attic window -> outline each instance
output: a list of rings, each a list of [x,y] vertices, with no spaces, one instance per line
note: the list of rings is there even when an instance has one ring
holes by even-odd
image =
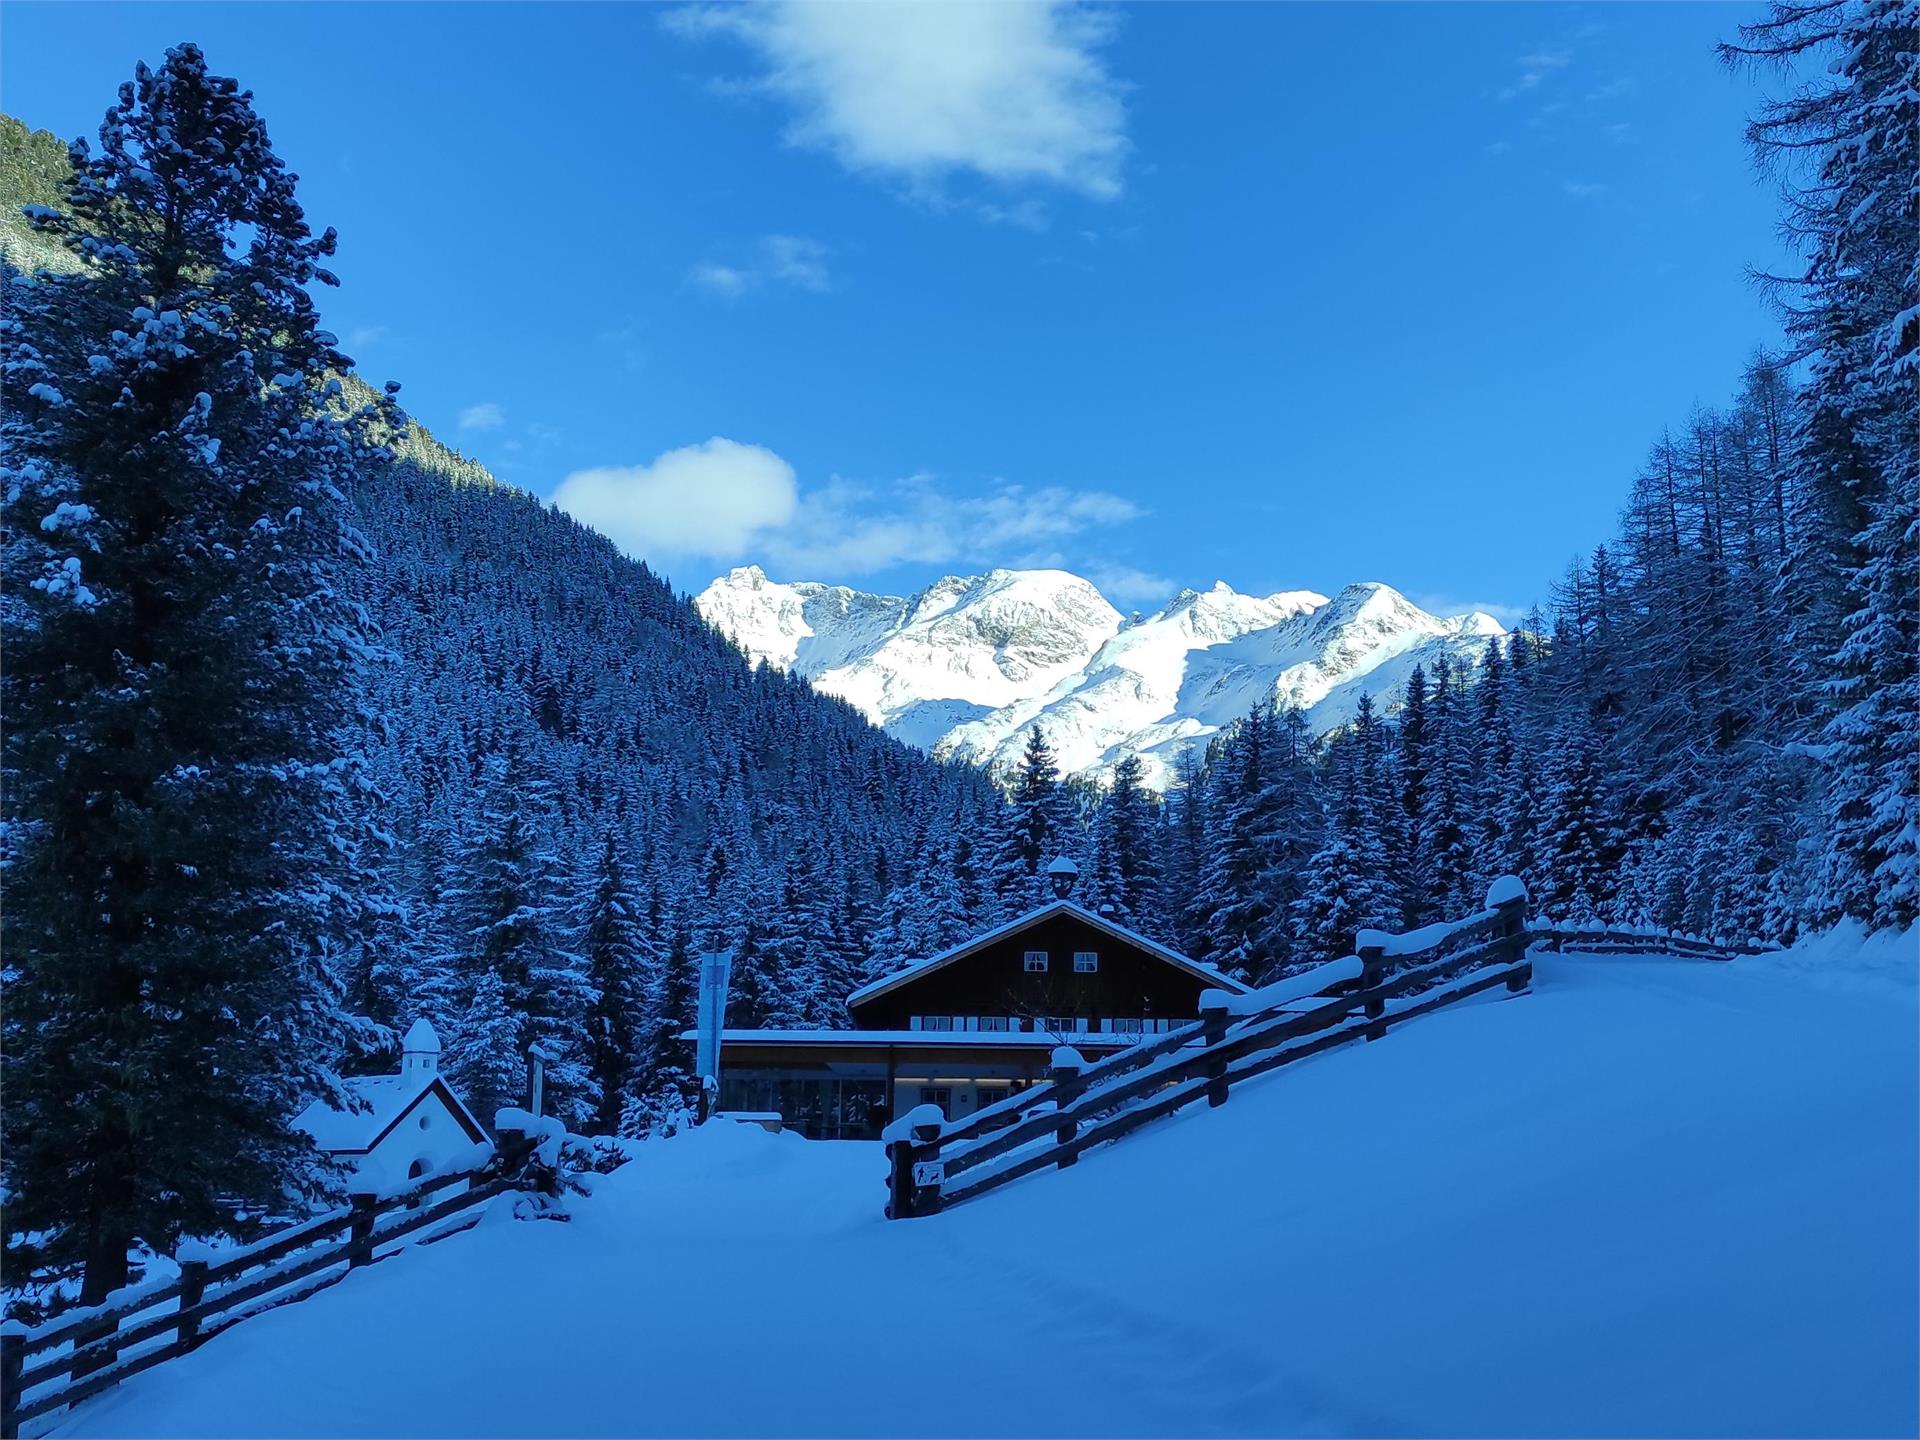
[[[1025,953],[1024,969],[1027,973],[1042,973],[1048,971],[1048,952],[1041,950],[1030,950]]]
[[[1098,952],[1084,951],[1076,951],[1074,955],[1074,973],[1088,974],[1098,972]]]

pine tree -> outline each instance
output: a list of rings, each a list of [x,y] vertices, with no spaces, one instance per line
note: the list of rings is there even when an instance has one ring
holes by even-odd
[[[694,1042],[683,1038],[697,1023],[698,966],[686,928],[676,928],[661,970],[660,988],[652,1006],[654,1027],[636,1097],[622,1117],[620,1132],[627,1135],[672,1134],[690,1124],[696,1112],[699,1093]]]
[[[1812,0],[1776,6],[1721,52],[1731,62],[1777,63],[1829,56],[1824,77],[1765,107],[1748,130],[1757,155],[1782,172],[1786,230],[1806,254],[1806,269],[1779,291],[1789,330],[1813,358],[1792,460],[1795,513],[1784,574],[1792,645],[1803,663],[1805,709],[1825,726],[1830,834],[1824,891],[1810,906],[1817,920],[1850,913],[1871,926],[1911,924],[1920,910],[1920,772],[1912,741],[1920,721],[1914,552],[1920,541],[1920,449],[1913,418],[1916,381],[1920,379],[1920,315],[1912,301],[1920,282],[1920,96],[1912,80],[1920,14],[1911,0]]]
[[[610,831],[594,875],[594,883],[580,941],[580,951],[594,999],[587,1016],[587,1072],[593,1103],[594,1133],[616,1134],[626,1106],[632,1098],[632,1081],[639,1042],[637,1032],[645,1006],[649,964],[649,940],[628,885],[615,836]]]
[[[1137,755],[1128,754],[1116,766],[1110,788],[1096,806],[1088,842],[1091,859],[1082,881],[1089,905],[1110,906],[1114,917],[1129,926],[1150,931],[1158,928],[1160,873],[1157,808],[1144,783],[1144,766]]]
[[[1481,897],[1474,890],[1478,870],[1473,843],[1475,801],[1478,790],[1475,778],[1475,742],[1471,717],[1471,696],[1461,682],[1461,674],[1442,656],[1435,666],[1429,701],[1428,767],[1420,826],[1427,916],[1438,919],[1473,913]]]
[[[1011,798],[1010,822],[993,861],[993,886],[1007,915],[1022,913],[1048,898],[1042,874],[1046,865],[1061,855],[1072,840],[1069,808],[1059,780],[1058,765],[1038,725],[1032,726]]]
[[[159,1249],[320,1185],[310,1144],[287,1124],[312,1096],[344,1099],[332,1068],[344,1049],[338,972],[367,838],[355,804],[359,759],[344,751],[367,635],[341,576],[360,546],[343,498],[356,468],[377,464],[367,414],[345,414],[335,374],[350,365],[318,325],[308,286],[327,283],[333,232],[313,236],[249,95],[184,44],[126,84],[100,127],[100,150],[74,145],[69,215],[38,208],[33,222],[85,262],[71,272],[8,280],[0,356],[9,393],[0,444],[7,485],[4,709],[8,926],[4,1139],[9,1230],[36,1237],[13,1264],[83,1277],[79,1298],[92,1303],[126,1280],[134,1241]]]
[[[577,1129],[586,1125],[595,1101],[588,1075],[587,1016],[595,1000],[580,956],[570,948],[560,889],[561,862],[546,842],[540,817],[551,805],[549,785],[512,750],[486,761],[489,803],[474,825],[459,866],[464,881],[443,896],[453,931],[453,956],[449,969],[459,984],[478,990],[484,976],[498,979],[504,1006],[515,1027],[511,1055],[480,1054],[480,1041],[460,1025],[449,1070],[476,1112],[485,1117],[501,1106],[518,1103],[518,1087],[498,1088],[497,1079],[522,1064],[534,1045],[546,1056],[544,1094],[549,1111]],[[500,1031],[489,1029],[487,1044],[498,1040]]]
[[[1544,813],[1540,846],[1543,887],[1535,899],[1545,914],[1557,919],[1576,921],[1611,918],[1612,874],[1618,851],[1600,772],[1599,745],[1589,724],[1572,723],[1550,753],[1544,781]]]
[[[1329,784],[1335,807],[1326,829],[1326,840],[1305,865],[1306,884],[1290,905],[1299,964],[1317,963],[1352,953],[1359,929],[1392,925],[1399,909],[1387,850],[1392,787],[1381,773],[1385,744],[1369,697],[1363,697],[1354,727],[1329,745]]]

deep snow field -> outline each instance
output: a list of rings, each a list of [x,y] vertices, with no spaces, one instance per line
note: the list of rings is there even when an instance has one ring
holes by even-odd
[[[84,1406],[53,1433],[75,1436],[954,1435],[1475,1434],[1526,1435],[1913,1435],[1920,1426],[1920,1247],[1915,968],[1912,936],[1732,964],[1542,955],[1533,994],[1466,1005],[1245,1084],[1220,1111],[1195,1110],[935,1218],[886,1223],[878,1145],[814,1142],[721,1123],[648,1146],[558,1225],[491,1218],[473,1232],[387,1260],[306,1301],[249,1321]]]

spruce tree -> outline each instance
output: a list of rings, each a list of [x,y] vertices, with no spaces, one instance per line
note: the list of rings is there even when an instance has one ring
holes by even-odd
[[[475,1111],[486,1119],[501,1105],[520,1105],[524,1084],[501,1084],[537,1045],[547,1058],[543,1090],[549,1111],[577,1129],[589,1123],[595,1101],[588,1075],[587,1015],[595,1000],[580,957],[572,948],[560,889],[561,863],[548,842],[542,816],[551,808],[550,787],[514,748],[486,760],[488,804],[475,819],[461,862],[462,882],[443,896],[453,930],[451,971],[458,985],[477,993],[484,977],[497,978],[505,1011],[513,1025],[511,1054],[501,1055],[481,1047],[497,1045],[502,1034],[489,1011],[468,1009],[469,1019],[458,1024],[448,1068]],[[471,1028],[478,1023],[487,1027],[484,1042]]]
[[[360,546],[344,499],[356,469],[378,463],[367,414],[346,412],[337,375],[350,364],[319,325],[309,286],[335,283],[322,267],[335,235],[313,235],[248,92],[208,71],[198,47],[179,45],[156,70],[141,64],[101,123],[98,150],[74,144],[69,213],[37,209],[33,221],[83,262],[72,272],[8,280],[1,356],[8,392],[0,449],[7,487],[4,705],[8,931],[4,1140],[8,1230],[35,1238],[11,1258],[16,1269],[82,1275],[80,1300],[92,1303],[126,1280],[135,1241],[166,1251],[184,1234],[208,1234],[319,1185],[311,1144],[287,1123],[315,1095],[346,1103],[332,1069],[343,1048],[337,956],[360,882],[364,829],[355,806],[358,758],[344,751],[367,635],[341,574]]]
[[[645,1006],[649,964],[649,946],[643,919],[630,892],[615,836],[609,832],[594,875],[593,888],[580,940],[580,951],[593,997],[587,1019],[587,1070],[593,1106],[594,1133],[615,1134],[631,1093],[638,1041],[637,1031]]]
[[[1031,728],[1010,801],[1009,826],[1002,837],[993,864],[993,884],[1006,913],[1013,916],[1044,902],[1048,894],[1042,876],[1045,867],[1072,843],[1069,807],[1060,782],[1057,762],[1038,724]]]
[[[692,951],[691,936],[685,928],[677,925],[661,969],[660,988],[652,1004],[653,1029],[636,1098],[623,1114],[620,1131],[627,1135],[673,1134],[692,1122],[699,1097],[695,1043],[684,1038],[697,1024],[698,960]]]

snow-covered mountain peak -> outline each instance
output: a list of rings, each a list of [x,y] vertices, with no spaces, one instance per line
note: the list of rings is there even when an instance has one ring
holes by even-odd
[[[899,738],[938,754],[1004,768],[1017,761],[1028,727],[1039,723],[1067,773],[1104,773],[1129,753],[1143,757],[1152,783],[1164,783],[1178,754],[1270,698],[1301,706],[1321,733],[1347,722],[1363,692],[1391,710],[1413,667],[1446,655],[1474,661],[1500,625],[1484,613],[1436,618],[1379,581],[1349,585],[1332,598],[1302,590],[1248,596],[1221,580],[1204,590],[1184,589],[1157,611],[1125,620],[1091,582],[1064,570],[995,569],[976,576],[946,576],[906,599],[809,582],[782,584],[745,565],[714,581],[695,601],[705,616],[757,660],[798,671],[822,690],[843,697]]]

